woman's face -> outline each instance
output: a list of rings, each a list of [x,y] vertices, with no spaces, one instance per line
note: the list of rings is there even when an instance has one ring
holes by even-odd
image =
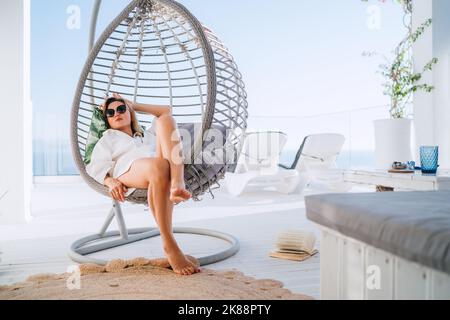
[[[119,101],[115,101],[110,104],[109,103],[108,109],[112,109],[116,112],[115,113],[113,117],[107,117],[108,122],[111,129],[120,130],[131,126],[131,117],[130,112],[128,107],[126,107],[126,112],[122,114],[118,113],[116,108],[125,104]]]

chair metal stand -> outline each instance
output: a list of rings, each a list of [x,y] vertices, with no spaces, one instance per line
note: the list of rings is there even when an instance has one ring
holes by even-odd
[[[123,215],[120,203],[114,200],[113,206],[102,227],[98,234],[87,236],[75,241],[71,246],[69,252],[69,257],[74,261],[80,263],[91,263],[99,265],[106,265],[109,261],[88,256],[89,255],[98,252],[125,245],[160,235],[158,228],[143,228],[127,229]],[[173,228],[173,233],[199,235],[214,237],[223,240],[229,243],[229,247],[219,252],[197,258],[201,266],[218,262],[226,259],[234,255],[239,251],[239,242],[234,236],[224,233],[212,230],[206,229],[182,227]],[[119,230],[117,231],[107,231],[114,218],[116,218]],[[106,240],[110,238],[117,238],[119,239]]]

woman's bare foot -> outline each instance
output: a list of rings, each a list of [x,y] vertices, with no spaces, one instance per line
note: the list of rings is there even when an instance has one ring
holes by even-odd
[[[164,249],[164,251],[171,267],[174,272],[181,275],[191,275],[200,272],[200,268],[188,259],[182,252],[179,248],[175,248],[171,249]]]
[[[190,192],[186,189],[185,184],[184,182],[175,182],[177,183],[172,183],[170,191],[170,201],[171,201],[177,204],[188,200],[192,197],[191,196]]]

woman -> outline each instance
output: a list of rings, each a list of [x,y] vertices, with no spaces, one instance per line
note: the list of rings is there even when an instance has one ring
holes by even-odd
[[[182,146],[176,123],[169,106],[150,105],[137,103],[124,99],[119,94],[114,94],[112,98],[108,98],[102,107],[103,113],[109,128],[97,143],[93,151],[90,164],[86,168],[89,175],[109,188],[109,193],[114,200],[122,202],[136,188],[148,190],[148,204],[159,227],[163,243],[163,249],[174,272],[183,275],[190,275],[201,270],[185,256],[179,247],[174,237],[172,229],[172,216],[174,204],[189,200],[191,195],[185,186],[183,156]],[[152,123],[152,127],[144,133],[139,125],[134,111],[155,115],[156,119]]]

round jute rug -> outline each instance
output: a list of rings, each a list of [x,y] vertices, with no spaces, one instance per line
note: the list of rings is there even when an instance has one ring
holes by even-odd
[[[30,277],[24,282],[8,286],[0,286],[0,300],[10,299],[15,300],[29,299],[48,300],[67,300],[76,299],[99,300],[134,300],[138,299],[159,300],[275,300],[308,300],[312,298],[299,294],[295,294],[284,288],[281,282],[268,279],[257,279],[249,277],[238,271],[218,271],[202,268],[201,272],[190,276],[177,275],[170,268],[166,259],[149,260],[144,258],[139,258],[131,260],[113,260],[105,267],[85,264],[80,266],[74,273],[56,274],[43,274]],[[189,257],[193,262],[196,258]]]

